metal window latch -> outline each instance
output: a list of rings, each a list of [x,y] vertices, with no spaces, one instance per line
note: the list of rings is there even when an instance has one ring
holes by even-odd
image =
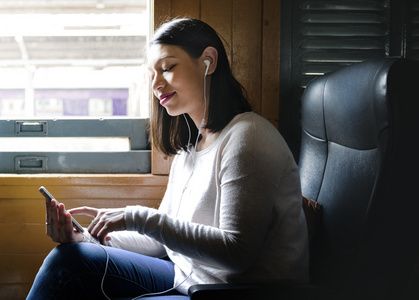
[[[16,156],[15,159],[15,170],[18,171],[45,171],[48,169],[47,164],[47,157],[43,156]]]
[[[46,121],[16,121],[15,126],[15,135],[20,136],[26,135],[26,136],[30,135],[31,136],[46,136],[48,133],[48,122]]]

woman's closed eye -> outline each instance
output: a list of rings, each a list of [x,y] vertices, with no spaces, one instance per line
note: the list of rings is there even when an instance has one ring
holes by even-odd
[[[163,69],[163,72],[167,72],[172,70],[176,65],[173,65],[168,68]]]

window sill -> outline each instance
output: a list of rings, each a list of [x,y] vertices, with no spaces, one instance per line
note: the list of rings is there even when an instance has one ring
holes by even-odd
[[[38,191],[39,186],[44,186],[58,199],[68,207],[72,207],[86,205],[96,207],[120,207],[128,205],[144,205],[154,207],[158,207],[166,189],[168,178],[166,175],[139,174],[0,174],[0,199],[33,200],[38,200],[43,197]]]

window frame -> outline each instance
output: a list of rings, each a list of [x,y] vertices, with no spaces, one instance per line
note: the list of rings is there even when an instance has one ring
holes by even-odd
[[[0,152],[0,159],[2,163],[2,173],[28,174],[33,173],[88,173],[92,174],[105,173],[143,173],[151,173],[151,150],[148,141],[148,127],[149,119],[143,118],[99,118],[81,119],[26,119],[0,120],[0,137],[15,138],[35,137],[40,139],[40,143],[47,142],[48,138],[56,137],[65,138],[71,137],[76,138],[102,138],[106,137],[129,138],[130,148],[126,151],[88,151],[82,152],[32,151],[24,149],[18,152],[14,151],[10,152],[6,151]]]
[[[0,151],[0,158],[2,162],[1,172],[6,174],[53,174],[57,173],[72,174],[148,174],[152,173],[151,156],[151,148],[148,135],[149,119],[140,117],[123,116],[101,117],[60,117],[54,118],[41,116],[31,117],[0,119],[0,138],[15,138],[36,137],[40,139],[40,143],[47,141],[49,137],[76,138],[99,138],[112,137],[129,139],[130,146],[128,150],[116,151],[56,151],[52,149],[47,151],[31,151],[31,149],[22,149],[22,151]],[[146,0],[149,24],[148,35],[154,31],[154,0]],[[138,63],[131,59],[130,63]],[[117,64],[124,63],[117,60]],[[146,44],[148,39],[147,35]]]

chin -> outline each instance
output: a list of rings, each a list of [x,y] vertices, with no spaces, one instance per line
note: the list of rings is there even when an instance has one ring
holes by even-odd
[[[180,115],[184,113],[182,112],[180,112],[176,110],[165,107],[167,114],[172,117],[175,117]]]

